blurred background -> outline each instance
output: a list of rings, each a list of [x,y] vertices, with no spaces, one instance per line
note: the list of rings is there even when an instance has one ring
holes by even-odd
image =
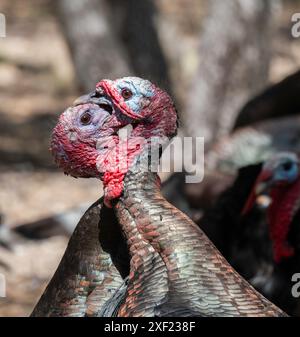
[[[56,268],[76,223],[87,207],[102,195],[99,181],[70,178],[55,167],[48,149],[51,131],[59,114],[78,96],[93,89],[98,80],[133,75],[148,78],[171,93],[177,105],[181,119],[181,133],[193,136],[205,136],[206,150],[234,127],[238,114],[246,103],[265,89],[300,70],[300,40],[292,37],[292,15],[300,10],[300,1],[258,0],[232,0],[228,1],[210,0],[37,0],[0,0],[0,12],[6,16],[6,37],[0,39],[0,273],[5,274],[7,285],[7,297],[0,299],[0,316],[28,316]],[[241,125],[251,121],[261,120],[262,116],[248,114],[246,120],[240,120]]]

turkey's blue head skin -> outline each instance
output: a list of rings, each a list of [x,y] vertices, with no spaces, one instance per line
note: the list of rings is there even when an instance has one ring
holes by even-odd
[[[262,182],[266,182],[270,188],[281,185],[287,185],[291,184],[297,180],[299,176],[299,161],[297,155],[293,153],[283,152],[276,154],[265,163],[262,169],[260,181]]]
[[[63,168],[64,172],[75,177],[100,177],[108,188],[107,194],[114,198],[122,192],[122,184],[124,176],[116,168],[116,162],[132,163],[135,157],[141,152],[140,148],[134,148],[136,138],[143,138],[147,140],[152,137],[165,137],[169,139],[176,134],[177,126],[177,113],[171,98],[168,94],[147,80],[135,77],[126,77],[115,80],[102,80],[97,85],[95,91],[78,99],[73,106],[68,109],[61,115],[52,135],[51,150],[59,166]],[[129,124],[134,128],[128,138],[128,143],[131,147],[124,153],[116,150],[120,141],[118,131]],[[110,186],[112,181],[119,181],[119,186]]]
[[[288,244],[287,239],[291,223],[295,214],[299,210],[300,202],[300,180],[299,161],[298,157],[295,153],[284,152],[273,155],[264,165],[261,172],[258,177],[243,211],[243,215],[251,210],[262,195],[270,198],[270,203],[267,208],[267,216],[270,232],[270,236],[273,242],[273,253],[275,262],[278,263],[294,254],[294,248]]]
[[[178,121],[178,116],[173,101],[167,93],[149,81],[136,77],[125,77],[114,81],[108,80],[103,80],[98,83],[94,95],[100,98],[106,97],[113,105],[116,113],[120,113],[130,119],[132,124],[136,127],[133,133],[136,137],[142,137],[149,138],[154,136],[171,138],[176,134]]]
[[[134,119],[138,119],[142,117],[145,108],[150,104],[151,100],[154,96],[158,88],[155,87],[150,81],[146,80],[136,77],[126,77],[114,81],[108,80],[103,80],[98,83],[96,87],[96,92],[101,95],[108,95],[119,107],[123,107],[123,112],[128,114]]]

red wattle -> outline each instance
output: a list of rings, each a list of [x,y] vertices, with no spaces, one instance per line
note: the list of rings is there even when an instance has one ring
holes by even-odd
[[[284,186],[280,186],[273,189],[271,193],[271,197],[273,201],[269,209],[268,214],[268,219],[270,230],[270,234],[273,244],[273,253],[275,262],[278,263],[282,261],[282,259],[290,257],[294,255],[294,248],[290,246],[287,240],[288,235],[293,217],[296,211],[296,201],[298,200],[300,193],[300,179],[292,185]]]
[[[103,182],[105,191],[104,196],[104,202],[107,207],[111,208],[112,206],[111,202],[112,200],[120,197],[122,193],[123,189],[123,181],[125,174],[120,172],[106,172],[103,177]]]
[[[100,157],[101,161],[98,162],[98,169],[102,172],[104,172],[102,179],[104,187],[104,201],[107,207],[112,207],[111,201],[120,197],[123,191],[123,182],[124,178],[134,159],[145,147],[146,143],[140,143],[141,139],[130,139],[123,141],[116,144],[115,148],[110,151],[106,157],[103,156],[103,153]]]

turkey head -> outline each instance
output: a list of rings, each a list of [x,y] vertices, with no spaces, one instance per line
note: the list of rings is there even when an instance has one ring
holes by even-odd
[[[286,152],[282,152],[271,157],[264,165],[257,179],[253,189],[243,209],[242,214],[246,214],[256,205],[267,208],[267,218],[270,236],[273,244],[273,254],[275,263],[279,263],[284,259],[294,255],[294,248],[288,243],[288,236],[291,224],[295,215],[299,209],[300,205],[300,183],[299,160],[297,154]]]
[[[163,146],[176,134],[177,126],[177,112],[169,95],[149,81],[135,77],[127,77],[115,80],[102,80],[96,86],[95,91],[78,99],[73,106],[69,108],[61,115],[52,135],[51,150],[57,163],[66,173],[76,177],[99,177],[104,183],[105,204],[110,207],[111,201],[119,197],[123,189],[123,179],[128,170],[137,164],[137,160],[141,161],[141,157],[148,160],[152,151]],[[130,125],[131,133],[126,132],[125,139],[121,135],[121,129]]]

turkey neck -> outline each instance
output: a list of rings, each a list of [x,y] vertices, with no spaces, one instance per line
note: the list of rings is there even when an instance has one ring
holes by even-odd
[[[127,243],[131,257],[147,252],[147,254],[159,254],[167,269],[178,268],[186,269],[186,265],[182,257],[190,250],[194,256],[194,246],[197,245],[200,253],[207,255],[205,244],[201,243],[201,239],[204,239],[204,235],[196,225],[184,214],[166,201],[161,193],[161,188],[160,179],[157,174],[149,171],[145,172],[137,171],[129,171],[125,177],[124,184],[123,194],[115,205],[115,210],[122,230],[127,240]],[[190,261],[189,267],[193,269],[193,261]]]
[[[180,228],[174,228],[174,219],[177,219],[181,213],[173,206],[167,202],[161,194],[161,184],[160,179],[156,172],[151,172],[151,168],[158,166],[158,162],[153,159],[151,165],[146,159],[149,153],[144,149],[136,158],[135,163],[125,176],[123,183],[123,192],[115,206],[116,213],[122,230],[126,238],[131,257],[146,246],[150,246],[164,258],[164,248],[171,245],[175,242]],[[188,226],[193,224],[191,220]],[[173,221],[173,225],[169,224]]]
[[[135,172],[129,171],[124,180],[124,187],[123,194],[115,206],[116,211],[122,230],[126,237],[131,256],[132,256],[141,245],[141,239],[145,245],[149,244],[153,246],[155,250],[159,249],[160,240],[157,239],[164,231],[160,204],[165,201],[161,195],[160,190],[160,180],[157,173],[136,171]],[[152,225],[152,221],[159,222],[159,227]]]
[[[114,208],[122,230],[126,238],[131,258],[129,280],[126,298],[119,312],[119,316],[246,316],[279,316],[284,315],[281,311],[256,292],[251,286],[236,273],[199,228],[189,218],[166,201],[160,193],[160,182],[156,173],[146,172],[137,169],[127,172],[123,182],[123,194],[115,203]]]

